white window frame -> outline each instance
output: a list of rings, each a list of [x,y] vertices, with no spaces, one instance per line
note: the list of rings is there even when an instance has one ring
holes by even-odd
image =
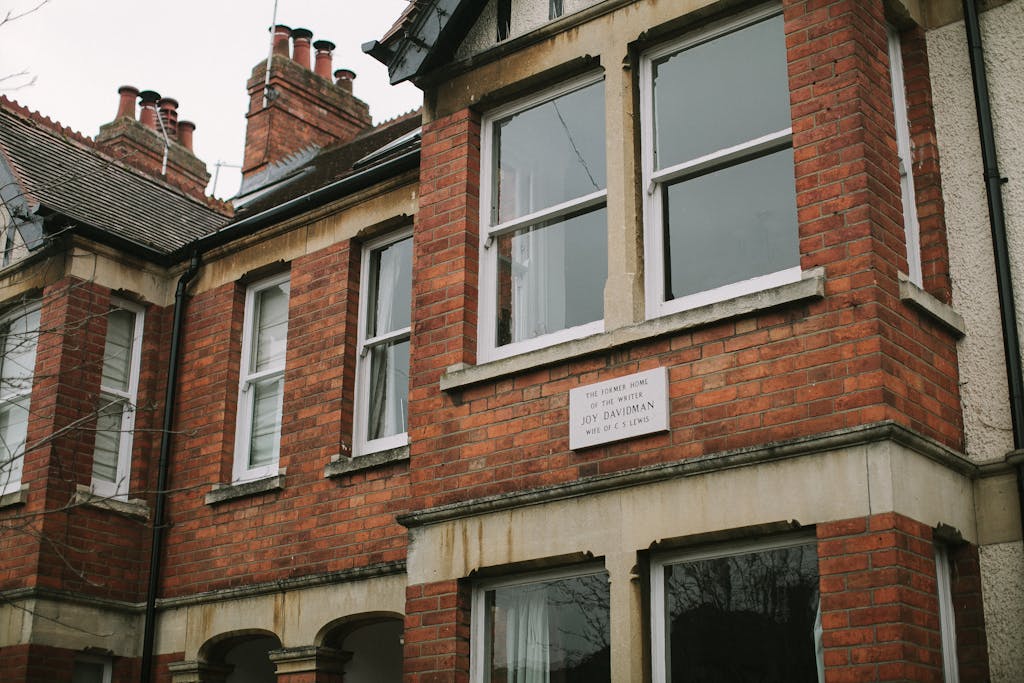
[[[75,658],[73,666],[79,663],[90,664],[97,664],[103,667],[102,676],[102,683],[112,683],[112,662],[109,657],[89,656],[81,656]],[[74,669],[71,675],[74,676]]]
[[[24,467],[25,447],[23,446],[20,454],[13,457],[11,469],[6,473],[0,472],[0,496],[20,491]],[[14,321],[35,314],[41,316],[41,305],[38,301],[18,306],[0,317],[0,327],[6,327]],[[31,395],[34,384],[34,372],[31,380],[26,387],[22,387],[16,392],[0,401],[0,407],[23,402],[31,424]],[[33,343],[35,347],[34,353],[38,353],[39,327],[37,323],[36,334]],[[6,345],[6,335],[0,335],[0,347]],[[26,425],[26,432],[30,426]],[[1,354],[4,348],[0,348]]]
[[[736,161],[790,148],[792,144],[792,126],[658,170],[654,169],[653,63],[658,59],[717,39],[745,27],[780,14],[783,10],[776,3],[731,18],[708,29],[658,47],[643,54],[640,63],[641,161],[644,199],[644,236],[646,311],[647,318],[654,318],[730,299],[747,294],[799,281],[802,275],[801,267],[797,266],[664,301],[665,264],[664,260],[663,191],[668,183],[700,174],[710,169]]]
[[[256,324],[255,311],[256,296],[263,290],[280,285],[289,285],[289,310],[290,308],[290,273],[285,272],[256,282],[247,287],[245,305],[243,335],[241,353],[239,393],[238,397],[233,472],[233,482],[249,481],[276,476],[279,472],[280,446],[280,433],[283,399],[283,381],[286,363],[283,358],[280,365],[257,372],[250,372]],[[252,387],[256,382],[274,377],[278,374],[282,380],[282,391],[278,406],[278,438],[275,444],[272,461],[265,466],[249,467],[253,404],[255,393]]]
[[[129,489],[134,430],[145,315],[144,308],[132,302],[118,298],[111,298],[111,310],[122,309],[134,315],[132,334],[131,357],[128,386],[126,391],[102,385],[102,377],[100,391],[100,411],[109,402],[122,402],[124,406],[121,421],[121,436],[118,450],[115,483],[91,478],[91,490],[96,495],[126,500]]]
[[[720,544],[660,555],[652,559],[650,566],[650,596],[651,660],[652,683],[665,683],[667,674],[666,669],[666,656],[664,572],[667,565],[751,554],[811,544],[816,544],[817,540],[814,534],[799,532],[771,538]],[[818,661],[819,677],[823,674],[820,656]],[[820,594],[819,596],[819,626],[820,624]],[[820,648],[820,640],[816,645]]]
[[[372,253],[412,236],[412,229],[408,228],[367,243],[362,251],[360,277],[360,294],[357,341],[356,399],[353,414],[354,423],[353,427],[354,455],[362,455],[402,447],[408,444],[408,431],[375,439],[369,439],[367,420],[369,416],[371,375],[370,353],[374,347],[384,343],[411,339],[411,326],[373,337],[367,337],[366,324],[369,318],[370,294],[369,280]],[[408,395],[406,395],[406,425],[408,425]]]
[[[480,580],[473,584],[471,602],[471,627],[470,682],[475,683],[485,683],[485,651],[487,646],[486,621],[486,593],[491,590],[541,582],[590,576],[603,576],[608,579],[607,568],[602,564],[588,564],[578,566],[566,567],[504,577]],[[609,619],[612,606],[609,601]]]
[[[954,606],[951,587],[952,578],[950,568],[950,560],[947,546],[941,543],[935,543],[936,576],[939,608],[940,632],[945,683],[959,683],[959,671]]]
[[[910,281],[919,287],[923,287],[923,279],[921,257],[920,232],[913,172],[913,156],[909,122],[900,33],[891,25],[887,25],[887,35],[891,82],[903,216],[908,274]]]
[[[491,226],[491,208],[493,197],[493,145],[494,123],[505,118],[604,80],[604,72],[594,72],[565,82],[490,112],[483,117],[481,128],[480,245],[480,272],[478,326],[478,353],[480,362],[488,362],[547,347],[562,342],[570,341],[604,331],[604,314],[599,320],[499,346],[495,342],[497,327],[497,299],[498,251],[496,245],[498,237],[534,225],[558,219],[576,212],[607,205],[607,182],[603,189]]]

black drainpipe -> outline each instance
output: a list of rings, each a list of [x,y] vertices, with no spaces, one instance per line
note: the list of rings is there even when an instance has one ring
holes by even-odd
[[[1009,390],[1014,449],[1019,451],[1024,445],[1024,377],[1022,373],[1020,348],[1002,193],[1002,185],[1008,181],[999,172],[980,25],[975,0],[963,0],[963,5],[980,138],[995,263],[1007,378]],[[1017,484],[1022,523],[1024,523],[1024,461],[1017,464]]]
[[[141,683],[148,683],[152,680],[156,613],[156,603],[161,566],[162,548],[165,529],[165,506],[168,487],[169,461],[174,409],[177,391],[177,379],[180,350],[180,341],[187,288],[199,269],[200,261],[198,253],[193,253],[188,267],[178,280],[175,298],[165,397],[165,407],[161,435],[158,471],[158,479],[154,512],[145,617],[142,659],[140,678]]]

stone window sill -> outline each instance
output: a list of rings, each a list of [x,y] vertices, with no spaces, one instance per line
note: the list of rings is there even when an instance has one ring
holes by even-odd
[[[439,380],[442,391],[457,391],[468,386],[606,351],[729,319],[748,315],[771,308],[824,297],[825,272],[819,267],[805,272],[799,281],[790,283],[700,307],[648,320],[632,325],[475,366],[461,364],[449,367]]]
[[[147,521],[150,519],[150,510],[148,504],[140,499],[134,499],[122,500],[94,494],[87,485],[78,485],[73,500],[73,504],[87,506],[105,510],[126,516]]]
[[[409,457],[409,446],[395,448],[359,456],[348,457],[337,455],[325,466],[324,477],[329,478],[338,477],[357,472],[373,469],[397,462],[408,461]]]
[[[6,494],[0,495],[0,509],[25,504],[27,500],[27,494],[29,489],[28,485],[22,485],[19,490],[10,492]]]
[[[909,306],[928,316],[959,338],[965,336],[966,330],[963,318],[950,306],[942,302],[910,281],[906,274],[899,273],[899,289],[900,299]]]
[[[281,468],[277,475],[249,481],[238,482],[229,484],[216,484],[211,491],[205,497],[205,504],[214,505],[224,502],[252,496],[269,492],[283,490],[285,483],[285,469]]]

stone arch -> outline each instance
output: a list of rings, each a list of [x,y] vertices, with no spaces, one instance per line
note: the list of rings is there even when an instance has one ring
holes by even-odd
[[[323,627],[316,637],[316,644],[345,652],[348,657],[345,667],[345,683],[402,683],[402,657],[404,616],[398,613],[381,611],[356,614],[334,620]]]
[[[224,683],[275,683],[276,679],[275,668],[269,657],[269,651],[281,649],[281,639],[274,633],[263,629],[245,629],[215,636],[206,641],[199,649],[199,660],[213,670],[222,672]]]

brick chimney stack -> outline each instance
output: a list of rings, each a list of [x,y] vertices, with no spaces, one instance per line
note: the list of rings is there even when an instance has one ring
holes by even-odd
[[[178,120],[178,102],[172,98],[161,98],[160,94],[151,90],[140,91],[132,86],[125,85],[118,89],[119,99],[117,114],[113,121],[102,126],[95,139],[97,146],[124,163],[177,187],[185,193],[201,200],[205,200],[205,189],[211,177],[205,164],[195,156],[192,150],[194,123]],[[170,142],[166,175],[161,175],[165,143],[158,117],[166,131]],[[140,100],[139,120],[135,119],[135,98]]]
[[[273,27],[274,45],[270,62],[269,88],[265,91],[267,61],[262,61],[253,68],[247,87],[251,103],[247,115],[246,144],[242,171],[243,185],[270,165],[311,146],[321,147],[353,139],[358,133],[372,125],[368,105],[353,95],[350,81],[336,84],[332,79],[332,55],[335,45],[329,41],[319,40],[312,43],[315,53],[315,65],[310,70],[310,43],[313,33],[306,29],[292,29],[279,25]],[[293,44],[290,58],[287,42],[290,38]]]

